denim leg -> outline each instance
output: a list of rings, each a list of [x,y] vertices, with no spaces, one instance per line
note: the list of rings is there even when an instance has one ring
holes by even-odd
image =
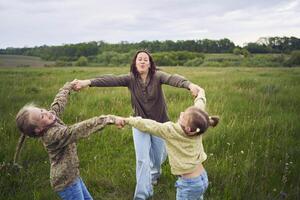
[[[208,186],[208,180],[206,171],[205,170],[202,174],[197,177],[188,179],[179,177],[177,181],[176,182],[175,187],[177,188],[176,199],[179,200],[203,200],[203,195],[205,192]]]
[[[134,199],[146,199],[153,195],[153,188],[151,183],[150,164],[150,154],[151,140],[150,135],[142,132],[137,129],[133,128],[133,136],[135,149],[136,159],[136,186],[135,190]]]
[[[156,181],[160,176],[161,174],[161,167],[162,163],[166,160],[167,154],[164,140],[156,136],[150,135],[151,141],[150,155],[151,163],[151,172],[152,182]]]
[[[77,177],[76,181],[69,186],[65,188],[61,191],[57,192],[61,199],[66,200],[84,200],[83,193],[81,188],[80,179],[78,178]]]
[[[93,199],[88,190],[86,186],[80,177],[80,182],[83,195],[84,199],[85,200],[93,200]]]

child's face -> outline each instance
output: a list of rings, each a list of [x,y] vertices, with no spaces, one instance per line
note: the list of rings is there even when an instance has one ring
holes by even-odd
[[[38,127],[36,132],[40,132],[46,127],[54,122],[56,118],[56,116],[48,111],[44,109],[35,107],[33,107],[29,109],[30,115],[30,120],[36,124],[37,126]]]
[[[189,124],[190,116],[191,118],[190,111],[191,110],[187,109],[185,111],[180,113],[180,118],[179,116],[178,122],[183,128],[184,126],[184,130],[185,132],[188,136],[192,136],[196,134],[197,133],[191,132],[191,128]]]
[[[185,128],[185,131],[186,133],[190,132],[189,119],[190,119],[189,110],[190,109],[186,109],[185,111],[180,113],[180,118],[179,116],[178,122],[181,126]]]
[[[188,116],[187,111],[183,111],[185,112],[181,112],[180,115],[179,119],[178,120],[179,124],[180,124],[184,127],[188,126]]]

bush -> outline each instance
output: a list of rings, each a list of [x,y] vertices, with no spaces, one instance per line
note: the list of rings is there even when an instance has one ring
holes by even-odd
[[[233,50],[233,54],[236,55],[241,55],[245,57],[246,58],[250,56],[250,52],[245,48],[241,48],[243,49],[237,47]]]
[[[68,66],[72,66],[72,63],[71,62],[61,61],[63,60],[59,60],[55,62],[54,66],[59,67]]]
[[[98,65],[105,66],[125,66],[130,64],[131,62],[131,60],[135,52],[131,51],[130,51],[127,53],[120,53],[112,51],[106,51],[102,53],[97,55],[95,59],[95,60]]]
[[[300,51],[293,51],[291,54],[290,58],[286,61],[285,65],[288,66],[292,66],[299,65],[300,67]]]
[[[241,49],[236,47],[235,49],[234,47],[233,54],[236,55],[240,55],[241,53]]]
[[[75,65],[78,66],[87,66],[88,65],[88,61],[86,57],[85,56],[81,56],[76,62]]]
[[[245,58],[246,56],[246,58],[250,56],[250,52],[246,49],[244,47],[241,51],[241,53]]]
[[[198,58],[204,60],[205,55],[201,53],[182,51],[172,51],[168,52],[162,52],[154,53],[152,54],[155,62],[158,66],[180,66],[184,65],[189,61]]]
[[[185,66],[199,66],[204,63],[204,59],[202,58],[195,58],[191,60],[190,60],[185,63]]]
[[[282,54],[278,55],[273,55],[270,57],[270,61],[273,62],[282,64],[282,62],[283,64],[285,60],[285,56]]]

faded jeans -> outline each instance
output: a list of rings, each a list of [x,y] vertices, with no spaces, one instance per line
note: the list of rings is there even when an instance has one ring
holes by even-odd
[[[91,196],[86,187],[84,183],[80,177],[79,177],[69,186],[65,188],[61,191],[59,191],[57,192],[61,199],[66,200],[93,200],[92,196]]]
[[[203,171],[198,177],[192,178],[185,178],[179,177],[175,184],[176,189],[177,187],[176,200],[203,200],[203,195],[208,187],[208,179],[206,171]]]
[[[163,139],[143,132],[133,127],[133,136],[135,149],[136,159],[136,185],[134,197],[135,200],[140,199],[147,199],[153,195],[153,189],[152,182],[155,182],[159,177],[161,173],[161,165],[166,159],[167,155],[165,147],[165,143]]]

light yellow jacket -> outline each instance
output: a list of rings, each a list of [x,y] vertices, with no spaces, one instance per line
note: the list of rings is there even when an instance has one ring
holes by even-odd
[[[153,120],[147,119],[143,119],[139,117],[129,117],[126,122],[132,126],[144,132],[155,135],[164,139],[165,139],[172,174],[176,175],[180,175],[193,172],[198,165],[207,159],[207,156],[204,150],[202,142],[202,135],[194,136],[187,136],[181,127],[179,123],[170,122],[160,123]],[[206,100],[205,96],[204,91],[200,91],[195,101],[194,105],[203,110],[205,109]]]

